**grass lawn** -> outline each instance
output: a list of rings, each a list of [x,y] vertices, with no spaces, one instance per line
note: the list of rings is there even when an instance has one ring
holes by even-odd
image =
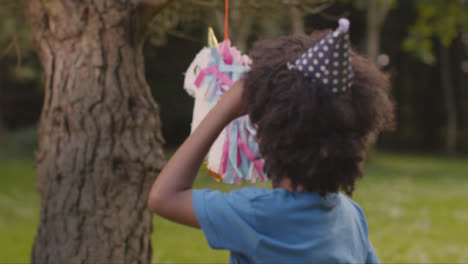
[[[369,226],[370,237],[382,262],[411,263],[468,263],[468,194],[468,161],[464,159],[452,159],[417,155],[380,153],[367,165],[364,179],[358,183],[354,198],[365,211]],[[0,263],[29,263],[30,250],[38,223],[39,211],[39,199],[34,187],[35,172],[32,161],[13,160],[15,161],[0,161]],[[177,225],[155,217],[153,239],[153,263],[227,263],[228,252],[214,251],[208,247],[201,231]],[[196,183],[199,188],[218,188],[229,190],[230,186],[217,183],[201,171]]]

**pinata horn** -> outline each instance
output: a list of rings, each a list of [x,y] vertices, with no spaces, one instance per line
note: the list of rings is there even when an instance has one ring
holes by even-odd
[[[217,39],[212,28],[213,27],[208,27],[208,47],[217,47],[219,44]]]
[[[349,30],[350,24],[349,20],[345,18],[340,18],[338,28],[316,44],[296,60],[294,64],[288,63],[288,68],[300,71],[304,76],[312,78],[312,80],[319,83],[333,93],[344,92],[352,86],[353,74],[351,64],[351,52],[349,36]]]

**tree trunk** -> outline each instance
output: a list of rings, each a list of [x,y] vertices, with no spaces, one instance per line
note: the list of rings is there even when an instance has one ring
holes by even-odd
[[[381,19],[378,15],[378,7],[376,1],[369,1],[369,5],[367,10],[366,23],[366,54],[369,60],[373,63],[377,63],[377,58],[379,53],[380,45],[380,37]],[[369,136],[369,143],[371,147],[369,153],[370,151],[369,157],[373,157],[375,153],[375,148],[374,147],[378,139],[378,134],[372,132]]]
[[[380,35],[382,27],[389,12],[395,0],[383,0],[379,1],[368,1],[366,20],[366,54],[371,62],[377,63],[377,59],[380,51]]]
[[[230,29],[232,29],[233,36],[232,40],[234,45],[238,47],[241,52],[247,52],[247,44],[248,38],[250,34],[252,26],[252,20],[253,20],[251,15],[247,16],[242,12],[241,8],[234,8],[231,13],[232,20]]]
[[[378,57],[380,50],[380,35],[382,28],[383,24],[392,4],[394,0],[386,0],[381,2],[375,1],[368,1],[366,20],[366,54],[370,62],[377,64]],[[369,137],[369,142],[371,146],[375,145],[378,140],[378,134],[372,132]],[[374,147],[372,147],[370,151],[371,152],[370,156],[373,156],[374,152]]]
[[[463,69],[458,70],[459,76],[458,89],[460,93],[458,104],[460,107],[460,111],[461,115],[459,119],[461,122],[459,130],[461,135],[457,136],[459,141],[458,141],[462,151],[468,152],[468,92],[466,88],[468,85],[468,71],[467,66],[463,66],[464,63],[468,63],[468,56],[465,55],[465,49],[468,49],[468,43],[466,44],[460,39],[458,43],[457,52],[456,56],[458,59],[454,65],[460,65]]]
[[[5,98],[5,94],[2,88],[0,86],[0,144],[2,140],[6,139],[6,133],[7,131],[5,125],[4,127],[3,115],[5,102],[1,99]]]
[[[447,116],[447,125],[445,143],[445,148],[447,153],[452,154],[456,153],[457,131],[457,114],[455,93],[452,81],[450,65],[450,52],[449,47],[445,47],[441,42],[440,47],[441,63],[440,67],[441,73],[442,88],[444,92],[444,96]]]
[[[134,32],[139,32],[138,7],[134,1],[102,0],[87,1],[67,0],[27,0],[27,9],[37,52],[46,76],[45,97],[39,125],[39,148],[36,154],[37,187],[41,200],[40,223],[32,250],[32,263],[150,263],[152,249],[150,240],[152,216],[146,205],[149,189],[164,163],[158,108],[153,100],[144,76],[144,58],[142,52],[143,41],[138,39]]]
[[[297,7],[298,6],[290,6],[289,10],[291,21],[293,34],[303,34],[305,33],[304,24],[304,19],[302,13]]]
[[[366,54],[371,62],[377,63],[377,58],[379,53],[380,45],[380,35],[381,27],[383,19],[379,16],[380,14],[378,4],[376,1],[369,1],[369,4],[367,12],[366,23]]]
[[[1,108],[0,111],[0,142],[4,141],[6,138],[6,129],[3,124],[3,119],[1,111]]]

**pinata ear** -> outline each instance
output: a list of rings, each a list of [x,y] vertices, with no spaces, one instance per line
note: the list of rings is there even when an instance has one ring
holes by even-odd
[[[349,36],[349,29],[350,23],[348,19],[343,18],[339,20],[339,27],[333,32],[328,35],[296,60],[294,64],[288,63],[288,68],[300,71],[304,76],[312,78],[312,80],[319,83],[333,93],[344,92],[352,86],[353,74],[351,64],[351,52]]]

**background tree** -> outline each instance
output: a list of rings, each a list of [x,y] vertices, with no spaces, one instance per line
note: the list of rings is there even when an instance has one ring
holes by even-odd
[[[390,10],[395,6],[397,0],[370,0],[364,1],[362,0],[366,6],[366,37],[365,41],[366,45],[366,52],[369,59],[375,63],[377,63],[377,59],[379,55],[381,47],[381,38],[382,28]]]
[[[271,22],[280,29],[284,27],[293,29],[288,33],[304,33],[304,19],[307,15],[316,14],[331,6],[336,1],[332,0],[238,0],[229,2],[229,37],[233,42],[241,51],[246,52],[248,44],[249,37],[264,35],[259,32],[255,33],[256,29],[260,25]],[[224,23],[225,11],[224,7],[225,1],[211,0],[193,0],[191,5],[202,7],[206,10],[211,10],[215,12],[215,20],[205,19],[208,24],[212,24],[219,33],[224,33]],[[289,10],[289,14],[285,14],[285,10]]]
[[[40,107],[34,98],[40,93],[39,89],[27,90],[27,85],[39,83],[40,77],[39,72],[31,62],[33,56],[30,44],[30,36],[27,24],[24,19],[22,7],[18,4],[16,0],[4,0],[0,9],[0,140],[8,141],[6,138],[10,130],[29,123],[33,121],[38,117],[34,114],[34,109]],[[24,107],[24,111],[20,112],[12,111],[16,107]],[[33,108],[26,108],[29,106]]]
[[[381,49],[381,35],[383,26],[386,19],[391,9],[395,7],[397,0],[342,0],[341,2],[346,4],[350,4],[360,10],[365,10],[365,52],[369,60],[379,65],[378,61],[378,57],[380,53]],[[370,134],[370,140],[372,146],[378,141],[378,135],[374,134]]]
[[[394,133],[382,135],[378,143],[380,147],[402,150],[412,150],[433,152],[443,149],[445,137],[441,128],[446,115],[438,72],[442,68],[438,64],[431,66],[422,63],[414,56],[409,56],[402,47],[402,42],[408,35],[408,28],[418,20],[417,1],[396,0],[385,13],[387,14],[378,34],[379,40],[379,53],[389,54],[390,63],[382,68],[392,74],[393,88],[392,93],[398,104],[398,128]],[[183,133],[175,133],[185,123],[189,124],[191,119],[191,99],[179,93],[183,78],[182,74],[195,54],[206,42],[206,26],[217,26],[213,13],[215,9],[222,17],[224,13],[224,1],[195,0],[190,2],[199,8],[197,12],[203,14],[199,20],[192,23],[197,30],[175,35],[169,30],[171,42],[166,46],[151,51],[154,56],[151,62],[165,56],[171,59],[171,66],[160,70],[155,62],[149,68],[154,70],[148,73],[149,82],[159,83],[163,77],[168,82],[163,86],[174,87],[170,90],[155,90],[156,97],[165,92],[163,103],[172,110],[163,117],[167,120],[164,127],[170,144],[177,145],[189,132],[189,125],[185,126]],[[354,45],[362,48],[362,52],[366,54],[367,16],[367,8],[364,0],[360,6],[356,0],[328,1],[326,5],[318,2],[305,9],[301,3],[296,6],[304,15],[304,29],[307,33],[313,29],[334,28],[338,17],[349,16],[352,22],[352,40]],[[253,16],[252,23],[245,47],[249,47],[255,40],[275,38],[281,35],[291,34],[293,30],[293,23],[289,7],[295,6],[285,0],[280,6],[277,1],[255,1],[254,6],[247,1],[237,1],[243,4],[241,13],[245,16]],[[460,69],[462,57],[467,55],[464,42],[459,39],[455,42],[461,46],[452,51],[459,53],[460,59],[452,59],[450,67]],[[466,73],[455,73],[454,80],[459,87],[457,94],[461,94],[463,85],[462,80],[466,79]],[[459,127],[458,134],[463,136],[457,143],[460,148],[460,142],[467,142],[460,150],[465,151],[468,143],[468,132],[463,133]],[[236,46],[238,44],[231,28],[239,26],[230,20],[231,39]],[[219,21],[216,36],[221,37],[225,21]],[[319,13],[304,14],[309,10],[318,10],[323,6],[328,6]],[[177,104],[182,105],[176,109],[168,105]],[[172,139],[174,135],[180,135],[177,140]],[[181,108],[187,109],[184,115]],[[173,56],[177,49],[177,58]]]
[[[152,17],[162,10],[170,1],[152,1],[150,5],[144,2],[127,0],[104,0],[86,1],[64,0],[27,0],[25,4],[35,47],[45,75],[45,97],[39,124],[39,148],[36,155],[37,177],[37,188],[41,198],[41,216],[32,254],[32,263],[149,263],[151,256],[151,213],[147,210],[146,199],[149,188],[164,163],[158,108],[152,97],[145,79],[143,49],[145,37]]]
[[[397,6],[397,0],[343,0],[342,2],[346,3],[350,3],[359,9],[365,11],[365,24],[366,28],[365,35],[365,46],[366,54],[371,61],[377,64],[377,59],[380,52],[381,46],[381,35],[383,26],[390,11]]]
[[[464,0],[421,0],[416,2],[418,11],[418,19],[409,29],[410,34],[404,43],[405,49],[411,52],[426,64],[433,65],[436,63],[436,50],[433,46],[433,38],[437,39],[438,53],[440,57],[440,67],[441,87],[443,91],[446,110],[447,125],[445,131],[445,150],[449,153],[456,153],[457,140],[459,103],[457,99],[457,93],[453,84],[454,72],[461,72],[460,67],[452,68],[451,44],[464,33],[468,32],[468,6]]]

